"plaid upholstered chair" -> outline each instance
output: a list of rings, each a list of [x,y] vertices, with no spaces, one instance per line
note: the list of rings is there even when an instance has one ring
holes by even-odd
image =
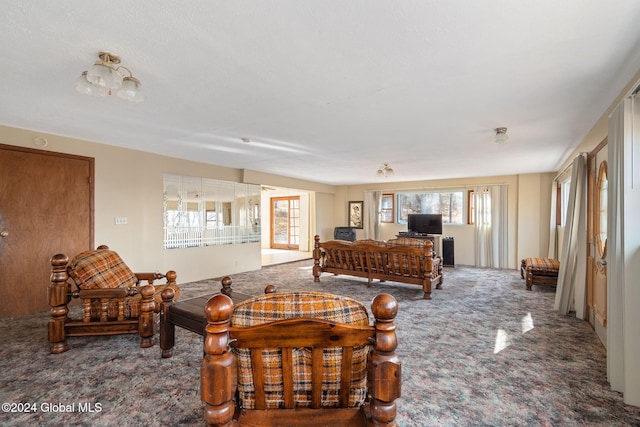
[[[395,351],[397,344],[394,321],[398,307],[392,295],[382,294],[374,298],[371,309],[376,321],[370,325],[367,309],[360,303],[350,298],[322,293],[301,291],[276,293],[259,296],[235,305],[226,295],[216,295],[208,301],[205,310],[208,320],[204,345],[205,355],[201,370],[201,392],[205,407],[205,420],[209,426],[271,426],[395,426],[396,400],[401,395],[401,366]]]
[[[176,271],[169,271],[165,275],[158,273],[133,273],[116,252],[111,250],[106,246],[101,246],[94,250],[83,252],[74,257],[72,261],[64,254],[56,254],[51,258],[52,273],[48,293],[51,317],[48,326],[48,333],[51,353],[61,353],[70,349],[65,338],[72,336],[131,334],[139,334],[141,338],[141,347],[153,347],[154,321],[154,313],[158,313],[162,301],[160,294],[166,288],[171,287],[177,297],[181,291],[176,283]],[[74,298],[82,301],[82,318],[74,319],[69,313],[69,304]],[[165,278],[167,283],[154,286],[154,281]]]

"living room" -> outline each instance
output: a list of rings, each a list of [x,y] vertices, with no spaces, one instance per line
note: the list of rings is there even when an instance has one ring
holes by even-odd
[[[88,132],[79,138],[72,123],[67,127],[42,124],[49,113],[39,110],[32,112],[28,106],[5,97],[0,134],[0,144],[36,151],[46,151],[93,159],[91,246],[107,244],[121,255],[134,271],[177,271],[179,284],[261,270],[261,251],[268,246],[266,216],[262,214],[262,238],[260,242],[165,249],[163,239],[163,180],[166,173],[291,190],[296,194],[304,194],[309,214],[300,249],[311,251],[315,233],[323,240],[332,239],[334,227],[348,225],[348,204],[352,201],[364,201],[366,192],[375,191],[390,194],[420,190],[456,189],[465,192],[477,186],[497,184],[507,186],[507,222],[506,269],[517,270],[523,257],[547,257],[550,240],[553,180],[581,153],[589,153],[611,135],[609,119],[614,110],[634,93],[640,79],[640,65],[636,49],[632,49],[626,62],[622,66],[625,78],[598,83],[612,96],[582,101],[597,104],[596,113],[588,117],[588,124],[573,145],[562,147],[563,155],[556,158],[556,168],[532,172],[495,173],[491,167],[476,175],[433,178],[425,167],[420,179],[402,180],[402,169],[396,167],[396,177],[392,180],[374,177],[378,164],[388,160],[382,158],[366,165],[370,172],[365,182],[334,183],[290,175],[284,167],[281,173],[255,169],[251,165],[237,167],[222,162],[187,159],[179,149],[174,150],[173,155],[161,154],[148,147],[141,149],[123,146],[118,138],[101,139]],[[633,309],[640,301],[640,296],[631,279],[639,275],[637,225],[628,214],[621,233],[626,239],[626,256],[617,272],[611,267],[610,276],[619,279],[610,285],[609,304],[622,300],[625,304],[609,306],[610,321],[607,326],[614,340],[608,348],[613,389],[622,392],[626,403],[640,406],[640,373],[629,361],[640,352],[640,341],[626,325],[637,325],[638,316]],[[474,267],[476,256],[473,225],[465,223],[458,225],[445,225],[443,235],[455,237],[456,264]],[[53,253],[46,252],[29,261],[42,267],[38,274],[44,279],[36,287],[41,294],[47,291],[49,276],[49,259]],[[624,208],[626,213],[638,211],[640,201],[631,184],[638,181],[634,174],[626,187]],[[391,239],[407,225],[394,222],[380,224],[379,239]],[[97,126],[101,112],[88,118],[82,115],[86,105],[79,107],[68,108],[73,120],[83,120]],[[299,170],[312,163],[305,154],[298,159],[288,155],[289,161]],[[95,51],[110,46],[92,46],[86,49],[85,67],[95,60]],[[71,91],[63,97],[83,97],[73,91],[73,76],[69,75],[69,82],[55,83]],[[320,159],[327,174],[331,174],[331,156],[324,152]],[[4,84],[18,86],[13,80],[15,69],[3,72]],[[15,118],[10,104],[14,104],[22,117],[36,116],[35,123]],[[509,151],[508,143],[499,145],[491,142],[490,150]],[[16,64],[18,56],[5,46],[6,55]],[[363,239],[372,237],[363,229],[357,229],[357,238]],[[64,243],[57,237],[49,239],[64,252]],[[127,65],[138,60],[132,53],[126,55]],[[627,149],[625,159],[636,149],[637,141]],[[108,114],[116,114],[120,107],[109,106]],[[518,136],[515,126],[510,141],[516,143]],[[43,297],[40,311],[47,310],[47,302]],[[408,151],[396,156],[399,160],[410,156]],[[522,125],[521,135],[532,129]],[[459,157],[466,162],[473,163],[474,158]],[[263,208],[269,202],[266,195],[261,202]],[[116,218],[126,218],[126,223],[117,223]],[[201,115],[181,105],[194,116]],[[139,133],[144,133],[145,125],[140,125]],[[15,277],[2,277],[10,283]],[[109,40],[95,40],[98,45]],[[37,119],[38,114],[43,116],[40,124]],[[56,105],[48,100],[42,104]],[[128,122],[123,116],[119,123]],[[215,108],[216,115],[223,108]],[[130,111],[125,106],[123,115]],[[148,74],[160,72],[145,70]]]

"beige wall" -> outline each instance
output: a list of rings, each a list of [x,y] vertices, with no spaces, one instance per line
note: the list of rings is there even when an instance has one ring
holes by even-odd
[[[95,234],[97,244],[107,244],[118,251],[135,271],[148,271],[176,269],[182,283],[260,268],[260,244],[247,244],[164,250],[162,246],[162,173],[172,173],[226,180],[291,188],[293,193],[302,195],[310,220],[304,227],[302,250],[312,246],[313,235],[319,234],[322,240],[332,239],[334,226],[347,225],[347,206],[349,200],[363,200],[365,190],[397,191],[419,189],[452,188],[465,188],[485,184],[508,184],[509,267],[517,268],[520,257],[541,254],[545,249],[545,225],[549,221],[547,204],[550,196],[545,174],[458,179],[355,186],[332,186],[251,171],[235,169],[184,160],[33,131],[4,127],[0,128],[0,143],[35,148],[33,141],[35,137],[44,137],[48,140],[47,150],[96,158]],[[472,225],[444,226],[443,234],[455,237],[456,264],[474,265],[474,238]],[[395,224],[383,224],[381,238],[387,240],[406,227]],[[270,218],[263,199],[262,224],[267,224]],[[114,217],[127,217],[127,225],[114,225]],[[263,226],[263,248],[268,239],[268,227]],[[358,230],[358,239],[364,236],[362,230]]]
[[[476,185],[503,184],[508,185],[508,268],[518,268],[520,259],[525,256],[536,256],[546,254],[545,241],[548,246],[548,231],[546,227],[550,220],[550,181],[549,174],[532,174],[530,175],[516,175],[466,178],[398,183],[386,183],[340,187],[336,192],[335,202],[338,225],[346,225],[348,201],[363,200],[365,191],[379,190],[390,193],[404,191],[443,189],[470,189]],[[455,263],[461,265],[475,265],[474,227],[469,225],[444,225],[443,236],[453,236],[455,240]],[[405,225],[386,223],[381,225],[381,239],[386,240],[394,237],[398,232],[407,230]],[[357,239],[364,238],[364,230],[357,230]],[[525,214],[521,220],[520,213]]]
[[[163,173],[173,173],[239,182],[242,177],[241,171],[233,169],[188,161],[33,131],[0,126],[0,143],[32,148],[36,148],[32,141],[37,137],[46,137],[48,144],[45,149],[50,151],[67,153],[95,158],[95,245],[106,244],[120,253],[134,271],[158,271],[165,272],[170,269],[177,270],[180,283],[260,268],[261,260],[259,243],[163,250]],[[114,225],[114,217],[127,217],[127,225]]]
[[[320,236],[321,241],[329,240],[333,238],[333,228],[340,225],[342,222],[335,222],[334,215],[337,210],[335,203],[335,194],[323,193],[316,193],[316,209],[315,230],[311,233],[312,237],[316,234]]]
[[[517,213],[518,227],[517,260],[530,256],[539,257],[546,257],[548,253],[550,227],[551,189],[554,173],[545,174],[527,174],[518,176],[518,209]]]

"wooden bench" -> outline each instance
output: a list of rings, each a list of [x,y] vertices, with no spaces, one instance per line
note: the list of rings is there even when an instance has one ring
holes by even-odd
[[[335,240],[320,243],[320,237],[316,234],[313,255],[314,262],[313,273],[315,283],[319,281],[321,273],[332,273],[367,278],[369,287],[373,279],[398,282],[418,285],[423,289],[424,299],[431,299],[432,285],[440,289],[443,281],[441,259],[433,256],[432,241],[426,241],[417,246],[401,245],[388,246],[385,242],[368,240],[352,242]]]
[[[526,280],[526,289],[531,290],[532,285],[547,286],[556,287],[560,263],[557,259],[530,257],[521,260],[521,277]]]

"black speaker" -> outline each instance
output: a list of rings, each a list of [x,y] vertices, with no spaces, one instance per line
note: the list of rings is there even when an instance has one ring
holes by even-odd
[[[443,264],[443,266],[453,267],[455,265],[454,260],[454,237],[446,237],[442,239]]]

